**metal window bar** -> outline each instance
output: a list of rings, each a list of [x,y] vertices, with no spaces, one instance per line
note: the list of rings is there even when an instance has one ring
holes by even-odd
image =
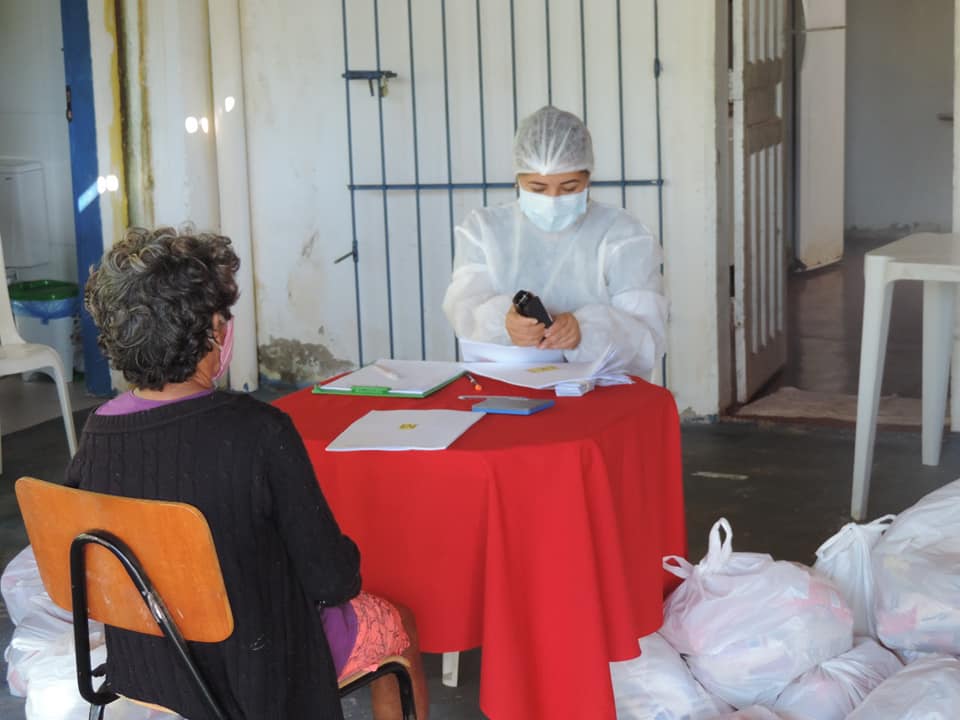
[[[416,84],[412,0],[407,0],[408,28],[408,37],[410,68],[414,173],[415,182],[419,187],[420,181],[419,153]],[[418,270],[419,313],[420,325],[421,353],[421,359],[426,359],[426,336],[424,282],[423,251],[421,197],[421,191],[418,186],[415,190],[416,221]]]
[[[551,32],[550,21],[550,0],[544,0],[545,28],[545,34],[547,82],[547,105],[553,105],[553,89],[552,66]]]
[[[660,60],[659,9],[659,0],[654,0],[654,76],[655,100],[656,145],[658,188],[657,204],[658,208],[658,238],[661,249],[664,245],[663,208],[662,132],[661,125],[660,79],[662,71],[662,65]],[[662,385],[667,386],[667,360],[665,354],[661,361],[661,371]],[[661,263],[661,275],[664,267]]]
[[[355,303],[357,326],[358,352],[361,366],[364,358],[362,328],[361,291],[359,276],[359,260],[356,203],[356,193],[350,192],[352,244],[350,253],[340,258],[336,262],[352,256],[354,267]],[[347,126],[349,179],[352,186],[355,177],[353,143],[350,80],[347,74],[349,69],[347,0],[342,0],[341,8],[342,20],[344,67],[344,81],[346,101],[346,118]]]
[[[392,274],[390,270],[390,234],[387,190],[382,190],[382,199],[384,234],[384,248],[386,272],[386,283],[389,345],[391,357],[395,355],[394,344],[393,300],[392,283]],[[386,161],[385,138],[383,114],[383,91],[376,93],[378,108],[381,175],[382,183],[386,185]],[[376,72],[381,74],[380,26],[379,19],[379,0],[373,0],[374,28],[376,60]]]
[[[449,89],[449,72],[447,34],[446,0],[441,0],[442,44],[443,72],[443,89],[445,124],[446,156],[448,207],[451,264],[452,266],[455,255],[455,232],[453,194],[452,158]],[[454,335],[453,342],[455,358],[459,359],[459,343]]]
[[[407,2],[413,133],[414,183],[387,183],[382,93],[378,99],[381,169],[381,183],[355,183],[351,102],[349,81],[357,72],[349,70],[347,0],[342,0],[342,27],[343,31],[349,178],[352,242],[352,251],[334,261],[353,258],[359,363],[364,364],[363,335],[356,207],[356,192],[373,191],[382,192],[384,217],[384,248],[386,255],[386,280],[390,353],[394,354],[394,338],[388,207],[388,192],[409,191],[415,192],[420,309],[421,357],[426,360],[426,338],[422,230],[421,193],[431,191],[447,191],[451,258],[455,250],[453,192],[464,190],[481,190],[486,205],[488,189],[514,189],[515,182],[492,182],[487,179],[486,139],[480,1],[475,0],[481,140],[481,182],[453,182],[446,0],[440,2],[441,18],[446,169],[447,183],[423,183],[420,179],[412,0]],[[591,180],[591,187],[620,187],[622,206],[626,206],[627,187],[655,187],[657,191],[658,233],[660,245],[664,246],[663,209],[663,175],[660,82],[663,68],[660,58],[659,27],[659,0],[653,0],[654,30],[654,68],[657,178],[648,179],[626,178],[626,164],[623,71],[623,42],[621,0],[616,1],[618,110],[620,147],[620,178],[613,180]],[[513,125],[518,126],[518,107],[515,0],[509,0]],[[583,119],[587,120],[586,38],[584,1],[580,0],[581,71]],[[545,1],[548,104],[552,102],[552,71],[550,13],[550,0]],[[376,77],[389,74],[380,67],[379,0],[373,0],[376,38]],[[661,366],[663,382],[666,386],[666,357]],[[459,358],[459,349],[454,337],[455,352]]]

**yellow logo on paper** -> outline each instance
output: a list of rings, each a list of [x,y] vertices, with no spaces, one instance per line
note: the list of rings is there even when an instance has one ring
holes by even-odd
[[[412,430],[416,428],[417,427],[417,423],[404,423],[399,426],[400,431],[401,430]]]
[[[538,374],[536,373],[541,373],[553,371],[559,368],[555,365],[548,365],[546,366],[537,367],[533,368],[529,368],[527,372]]]

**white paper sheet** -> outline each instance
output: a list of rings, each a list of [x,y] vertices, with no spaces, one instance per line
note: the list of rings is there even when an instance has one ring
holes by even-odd
[[[447,448],[474,424],[484,417],[484,413],[452,410],[398,410],[394,411],[371,411],[353,423],[326,447],[327,451],[349,451],[372,450],[394,451],[417,450],[442,450]]]
[[[559,350],[542,350],[535,347],[522,347],[472,341],[460,338],[459,341],[461,356],[464,362],[480,362],[521,363],[556,363],[565,362],[563,351]]]
[[[456,377],[462,373],[462,369],[456,362],[426,361],[411,361],[387,359],[382,359],[323,386],[323,388],[350,391],[354,386],[371,387],[389,387],[391,393],[417,396],[422,395]]]

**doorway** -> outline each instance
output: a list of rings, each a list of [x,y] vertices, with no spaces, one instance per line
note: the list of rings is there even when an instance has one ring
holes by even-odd
[[[793,261],[787,284],[787,360],[784,368],[747,404],[735,411],[738,417],[793,420],[808,419],[851,424],[855,421],[863,298],[863,256],[868,251],[906,235],[922,231],[945,232],[951,229],[952,199],[954,0],[934,0],[922,3],[891,0],[847,0],[845,21],[846,47],[844,67],[837,70],[846,76],[842,200],[842,224],[827,241],[835,245],[834,257],[809,264],[810,250],[801,246],[799,234],[789,254]],[[881,402],[881,424],[903,427],[920,427],[921,289],[902,282],[895,288]],[[816,208],[805,207],[798,196],[795,229],[818,220]],[[798,121],[798,144],[803,144],[803,123]],[[802,150],[797,156],[798,173],[803,161]],[[798,179],[798,195],[803,193],[803,181]],[[803,82],[797,82],[798,94],[803,92]]]

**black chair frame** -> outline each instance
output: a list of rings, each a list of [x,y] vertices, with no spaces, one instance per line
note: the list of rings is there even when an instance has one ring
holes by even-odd
[[[361,689],[376,680],[387,675],[394,675],[397,681],[400,698],[402,715],[405,720],[416,720],[416,713],[411,679],[407,667],[399,662],[389,662],[381,665],[375,670],[364,674],[346,685],[340,688],[340,697],[343,698],[355,691]]]
[[[79,693],[91,705],[90,718],[103,718],[104,706],[118,699],[118,695],[110,691],[108,677],[99,690],[93,689],[93,677],[105,674],[102,666],[95,670],[91,668],[90,657],[85,546],[92,544],[105,548],[118,560],[139,592],[143,601],[167,640],[173,645],[181,662],[199,691],[212,717],[218,720],[230,720],[220,706],[193,659],[187,644],[161,598],[131,549],[121,540],[107,531],[91,530],[80,534],[72,541],[70,551],[70,565],[76,664]]]
[[[106,706],[120,697],[109,689],[109,679],[105,680],[98,691],[93,688],[93,678],[105,676],[104,666],[93,669],[90,662],[89,625],[86,574],[86,546],[92,544],[105,548],[120,562],[165,637],[175,648],[178,658],[199,691],[212,717],[218,720],[229,720],[192,657],[189,647],[161,598],[131,549],[121,540],[109,532],[101,530],[91,530],[80,534],[72,541],[70,551],[70,565],[76,666],[79,691],[84,700],[91,704],[89,720],[103,720]],[[397,681],[404,720],[416,720],[411,678],[406,667],[398,662],[389,662],[368,673],[363,674],[340,689],[339,694],[342,698],[382,677],[393,674]]]

